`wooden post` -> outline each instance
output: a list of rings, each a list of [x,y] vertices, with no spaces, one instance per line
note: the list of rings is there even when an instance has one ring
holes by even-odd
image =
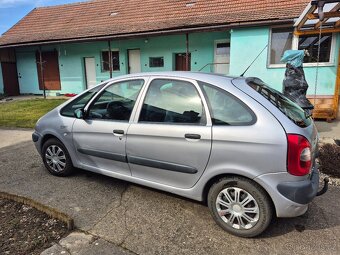
[[[108,43],[109,51],[109,55],[108,53],[109,57],[109,68],[110,78],[112,78],[113,68],[112,58],[112,54],[111,43],[109,39]]]
[[[44,75],[43,64],[42,53],[42,49],[40,45],[39,47],[39,60],[41,81],[43,88],[43,95],[45,100],[46,98],[46,90],[44,80]]]
[[[186,71],[189,71],[190,70],[189,63],[189,35],[190,34],[186,33],[186,60],[185,58],[186,64]]]
[[[333,107],[334,113],[334,119],[337,118],[338,113],[339,109],[339,102],[340,84],[340,52],[339,50],[338,63],[337,72],[336,83],[334,99],[334,109]]]

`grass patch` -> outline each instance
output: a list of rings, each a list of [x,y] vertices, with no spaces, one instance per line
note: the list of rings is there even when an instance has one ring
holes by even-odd
[[[39,118],[54,108],[58,106],[62,103],[66,101],[65,99],[31,99],[29,100],[17,101],[2,103],[0,103],[0,127],[12,127],[29,128],[33,128]]]

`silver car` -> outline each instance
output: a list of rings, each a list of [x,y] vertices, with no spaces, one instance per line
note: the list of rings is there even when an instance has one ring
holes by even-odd
[[[200,201],[206,201],[217,224],[230,233],[243,237],[253,237],[263,232],[269,225],[273,216],[282,217],[294,217],[304,214],[318,190],[319,176],[315,161],[315,155],[317,150],[318,134],[312,119],[297,105],[256,78],[235,78],[218,75],[187,72],[165,72],[128,75],[106,81],[68,101],[45,115],[37,123],[32,138],[49,172],[57,176],[68,176],[78,168],[162,190]]]

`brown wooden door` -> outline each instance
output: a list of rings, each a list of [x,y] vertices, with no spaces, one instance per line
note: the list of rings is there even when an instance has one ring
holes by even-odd
[[[178,53],[180,54],[175,54],[175,69],[176,71],[190,71],[191,69],[191,54],[189,54],[189,66],[188,70],[187,70],[186,65],[186,53]]]
[[[3,77],[4,87],[4,93],[9,96],[16,96],[20,94],[19,87],[16,63],[6,63],[2,62],[1,65]]]
[[[43,71],[43,75],[45,88],[47,90],[59,90],[61,89],[60,76],[58,58],[58,52],[56,51],[52,51],[48,52],[42,52]],[[39,52],[37,52],[36,56],[38,73],[39,85],[39,89],[43,91],[44,87],[41,80],[41,74],[40,59]]]

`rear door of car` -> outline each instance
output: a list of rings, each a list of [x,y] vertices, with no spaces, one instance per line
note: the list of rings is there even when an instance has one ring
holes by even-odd
[[[143,94],[143,99],[139,103],[134,121],[130,125],[128,132],[127,144],[126,148],[129,165],[133,176],[138,178],[171,186],[181,188],[189,188],[195,185],[204,171],[208,162],[211,149],[211,122],[208,108],[201,90],[196,81],[169,77],[155,77],[150,79],[149,83]]]
[[[129,175],[131,174],[126,158],[126,153],[125,149],[126,143],[126,136],[129,125],[129,122],[133,115],[135,107],[135,103],[138,99],[141,90],[146,81],[144,78],[135,78],[133,79],[123,80],[112,83],[102,90],[86,107],[86,115],[84,119],[76,119],[73,126],[73,141],[78,159],[83,165],[105,171],[109,171]]]

